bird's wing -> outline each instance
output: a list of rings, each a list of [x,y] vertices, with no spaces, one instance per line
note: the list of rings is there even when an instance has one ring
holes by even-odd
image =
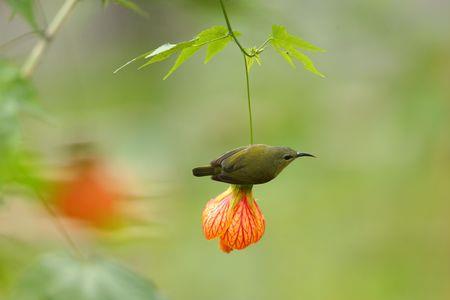
[[[241,151],[239,151],[226,158],[222,163],[222,168],[225,172],[230,173],[231,173],[240,169],[244,167],[248,158],[245,154],[247,151],[248,147],[244,148],[246,149],[241,149]]]
[[[258,155],[263,157],[266,150],[267,146],[262,144],[255,144],[250,146],[245,147],[241,147],[240,151],[238,151],[223,160],[221,164],[223,170],[228,173],[231,173],[250,165],[253,165],[258,162]]]
[[[216,174],[218,175],[213,175],[212,178],[213,180],[227,183],[234,184],[239,184],[234,178],[228,175],[224,174]]]
[[[231,150],[225,153],[218,158],[210,162],[211,166],[221,166],[224,161],[232,156],[237,153],[247,148],[249,146],[242,146],[244,147],[240,147],[233,150]]]

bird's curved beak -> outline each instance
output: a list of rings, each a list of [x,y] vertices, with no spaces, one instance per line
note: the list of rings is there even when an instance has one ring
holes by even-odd
[[[297,156],[297,158],[302,157],[306,157],[304,156],[311,157],[315,157],[313,158],[317,157],[313,155],[308,153],[297,152],[296,158]]]

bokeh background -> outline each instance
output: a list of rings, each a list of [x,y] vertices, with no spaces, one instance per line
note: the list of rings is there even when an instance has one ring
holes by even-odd
[[[292,69],[270,48],[262,54],[263,65],[252,68],[251,80],[256,143],[288,146],[318,155],[319,159],[303,159],[290,166],[274,181],[254,189],[267,222],[266,234],[258,244],[227,255],[219,251],[217,241],[206,241],[201,232],[200,215],[206,201],[225,190],[226,185],[190,175],[192,167],[206,163],[225,151],[249,143],[242,57],[232,44],[205,66],[200,52],[165,81],[161,80],[172,62],[163,62],[139,71],[132,66],[115,75],[111,72],[128,59],[168,42],[188,40],[203,28],[225,24],[217,1],[138,1],[149,14],[147,19],[114,5],[103,8],[95,1],[81,1],[57,37],[33,77],[39,100],[51,120],[24,115],[21,125],[24,146],[39,155],[41,167],[48,178],[55,178],[67,158],[66,145],[85,140],[93,143],[114,177],[126,184],[137,219],[105,234],[68,221],[67,226],[83,252],[113,258],[154,282],[162,294],[169,299],[265,300],[280,299],[354,300],[450,299],[450,2],[441,0],[393,1],[335,1],[293,0],[227,1],[231,21],[245,45],[258,45],[269,35],[272,24],[283,24],[291,32],[328,50],[311,56],[326,77],[322,79],[300,68]],[[67,250],[65,243],[33,195],[19,196],[3,196],[0,208],[0,298],[7,299],[30,264],[46,252]],[[20,17],[9,21],[10,11],[4,2],[0,2],[0,45],[30,30]],[[20,64],[37,40],[28,36],[1,49],[1,56]],[[63,1],[41,1],[38,15],[40,24],[51,18]]]

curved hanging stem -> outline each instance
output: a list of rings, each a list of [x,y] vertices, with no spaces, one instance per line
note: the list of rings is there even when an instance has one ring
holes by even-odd
[[[251,101],[250,90],[249,77],[249,73],[246,55],[244,53],[243,55],[245,70],[246,80],[247,100],[249,117],[249,121],[250,139],[250,144],[253,144],[254,140],[253,135],[253,127],[252,114]]]
[[[251,57],[255,56],[256,55],[249,54],[245,49],[240,43],[234,33],[231,26],[226,10],[224,5],[223,0],[220,0],[220,2],[222,10],[227,26],[229,33],[232,37],[235,42],[240,49],[246,56]]]
[[[249,119],[250,142],[252,145],[254,141],[253,130],[253,122],[251,104],[250,88],[249,77],[249,70],[248,68],[247,57],[254,57],[259,53],[257,52],[248,53],[244,47],[241,44],[234,33],[232,29],[230,21],[224,5],[223,0],[219,0],[221,7],[227,26],[230,35],[233,39],[235,43],[243,54],[246,79],[247,100]],[[263,47],[267,44],[264,42]]]

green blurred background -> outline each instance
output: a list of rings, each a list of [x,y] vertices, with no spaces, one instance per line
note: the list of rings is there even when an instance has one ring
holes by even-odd
[[[244,72],[239,51],[232,45],[205,66],[200,53],[165,81],[161,80],[171,63],[164,62],[139,71],[132,66],[115,75],[111,71],[129,59],[164,43],[187,40],[206,27],[225,24],[217,1],[138,1],[149,14],[147,19],[113,5],[104,9],[95,1],[82,1],[59,33],[33,78],[41,103],[51,117],[51,122],[24,116],[22,126],[24,144],[41,154],[45,164],[54,165],[64,145],[81,138],[93,141],[111,163],[123,165],[149,194],[157,194],[144,200],[155,212],[143,216],[151,224],[132,237],[88,239],[80,244],[85,251],[112,257],[154,281],[163,295],[173,300],[204,299],[264,300],[283,299],[359,300],[384,299],[450,299],[450,2],[441,0],[421,1],[333,1],[295,0],[227,1],[234,28],[243,33],[241,40],[246,45],[260,44],[270,32],[272,24],[283,24],[293,33],[324,48],[328,52],[311,55],[316,65],[328,78],[322,79],[299,68],[293,70],[270,48],[262,54],[263,65],[252,68],[251,80],[256,143],[288,146],[318,155],[319,160],[304,159],[292,165],[273,182],[254,189],[267,222],[266,234],[258,244],[228,255],[220,252],[216,241],[206,241],[202,235],[200,217],[206,201],[225,190],[226,185],[191,176],[192,167],[206,163],[225,151],[248,143]],[[23,200],[4,198],[0,210],[0,297],[6,297],[23,270],[39,255],[65,246],[61,239],[31,238],[27,235],[46,236],[51,229],[46,227],[28,234],[30,220],[10,203]],[[10,10],[0,1],[0,44],[30,30],[20,17],[9,22]],[[26,38],[2,50],[2,56],[21,63],[36,39]],[[41,1],[40,22],[53,16],[62,1]],[[26,200],[22,206],[33,206]]]

